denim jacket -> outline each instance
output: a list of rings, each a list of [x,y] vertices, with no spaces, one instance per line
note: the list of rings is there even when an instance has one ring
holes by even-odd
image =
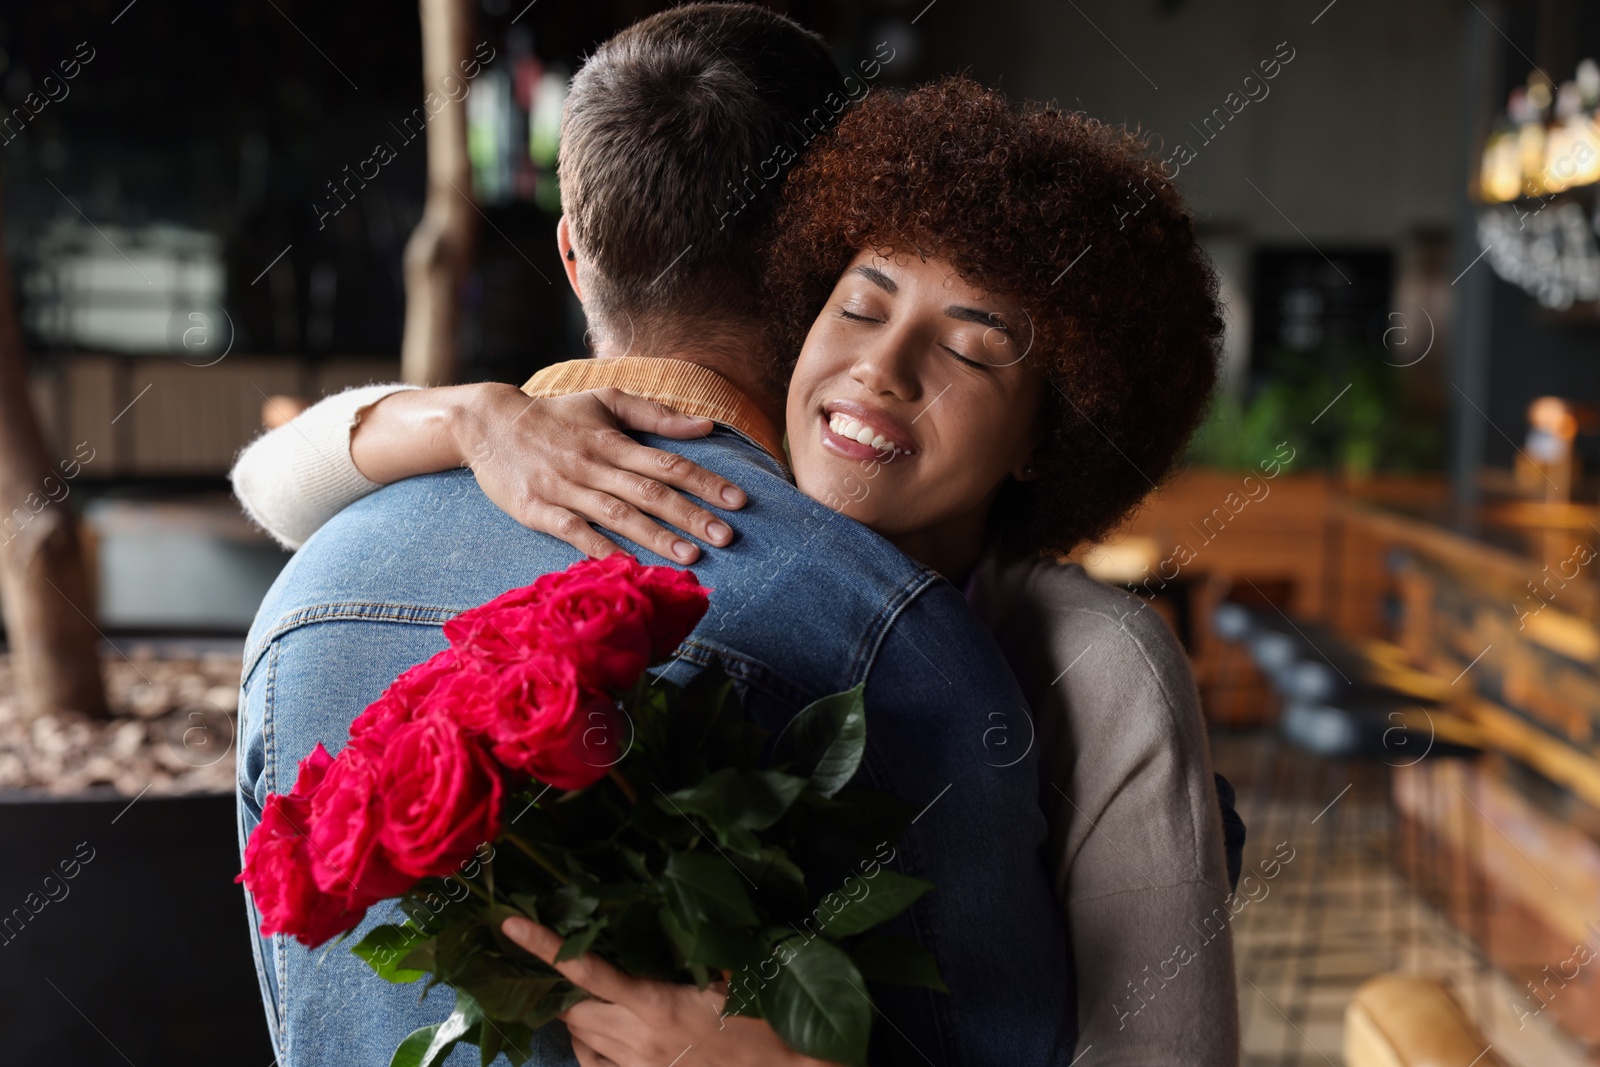
[[[750,503],[732,518],[739,535],[730,547],[707,553],[693,571],[712,592],[709,611],[665,673],[680,682],[715,660],[736,680],[752,719],[774,733],[812,699],[865,682],[869,730],[863,779],[921,809],[889,865],[936,885],[887,931],[914,938],[933,952],[950,992],[875,985],[874,1064],[1070,1064],[1075,1038],[1075,992],[1064,931],[1039,855],[1047,830],[1037,803],[1038,775],[1032,752],[1018,760],[1006,737],[1032,738],[1029,711],[1005,660],[958,590],[869,530],[799,493],[773,459],[737,432],[721,428],[701,441],[642,440],[677,452],[746,488]],[[254,828],[267,793],[291,790],[298,762],[320,741],[336,753],[352,719],[402,671],[444,647],[441,625],[455,614],[581,558],[576,549],[518,525],[484,496],[467,470],[397,482],[347,508],[317,532],[288,565],[264,601],[247,642],[238,788],[241,836]],[[453,1006],[445,994],[417,1003],[418,987],[390,986],[344,948],[312,952],[281,936],[257,938],[258,964],[281,1065],[382,1064],[405,1033],[444,1018]],[[572,1064],[569,1041],[558,1023],[540,1033],[550,1048],[533,1063]],[[457,1050],[448,1063],[477,1063],[475,1050]],[[628,544],[644,563],[665,562]],[[386,917],[373,914],[356,936]]]

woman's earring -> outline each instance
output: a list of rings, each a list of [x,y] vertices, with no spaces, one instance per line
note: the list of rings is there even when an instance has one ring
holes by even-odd
[[[575,252],[573,249],[569,248],[566,252],[565,258],[570,262],[575,262],[576,258]]]

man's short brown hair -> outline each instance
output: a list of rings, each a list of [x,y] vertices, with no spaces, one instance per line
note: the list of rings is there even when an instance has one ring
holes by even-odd
[[[843,107],[842,80],[822,40],[786,18],[751,4],[696,3],[673,8],[632,25],[601,45],[574,77],[563,115],[559,169],[563,207],[578,253],[587,314],[598,325],[626,314],[637,328],[652,330],[684,316],[724,323],[755,323],[761,318],[758,238],[770,220],[784,176],[765,177],[761,167],[785,146],[803,146],[820,120],[829,124]]]

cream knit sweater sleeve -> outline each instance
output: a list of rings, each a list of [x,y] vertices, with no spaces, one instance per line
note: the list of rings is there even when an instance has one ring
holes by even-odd
[[[1080,567],[1040,562],[1001,569],[987,561],[977,572],[968,597],[1007,655],[1034,709],[1041,780],[1041,804],[1050,827],[1047,864],[1067,927],[1078,992],[1079,1055],[1099,1067],[1235,1067],[1239,1058],[1238,1013],[1230,919],[1239,906],[1230,897],[1219,810],[1196,686],[1184,652],[1166,623],[1140,599],[1092,580]]]
[[[354,388],[326,397],[282,426],[261,435],[241,452],[230,474],[233,489],[249,518],[287,548],[297,549],[326,521],[350,504],[382,486],[363,477],[350,455],[351,433],[366,410],[386,396],[416,386],[390,383]]]

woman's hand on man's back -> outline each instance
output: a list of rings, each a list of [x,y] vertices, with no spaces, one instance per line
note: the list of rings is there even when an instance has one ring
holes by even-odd
[[[687,493],[727,510],[742,507],[747,497],[737,486],[674,453],[641,445],[623,431],[632,430],[681,439],[704,437],[713,428],[711,420],[686,416],[663,405],[611,388],[548,398],[531,398],[507,383],[486,383],[392,394],[370,408],[352,434],[351,456],[369,480],[384,482],[453,466],[468,466],[491,501],[524,526],[549,534],[596,558],[610,555],[621,547],[589,525],[593,523],[679,564],[691,564],[701,552],[683,533],[719,547],[731,542],[733,532],[722,519],[688,499]]]

